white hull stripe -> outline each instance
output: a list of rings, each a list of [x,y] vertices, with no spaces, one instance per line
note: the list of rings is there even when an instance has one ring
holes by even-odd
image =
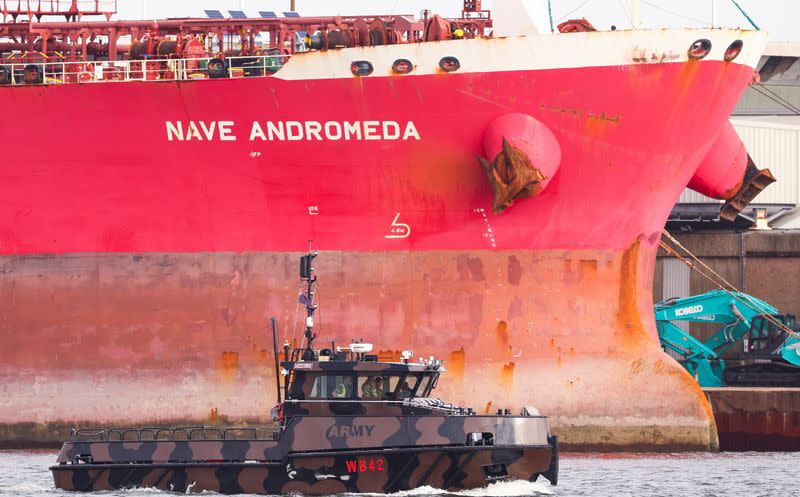
[[[558,34],[541,34],[503,38],[456,40],[370,47],[361,47],[297,54],[291,58],[275,77],[288,80],[353,78],[350,68],[352,61],[363,60],[373,63],[374,73],[369,78],[384,76],[409,77],[442,73],[438,63],[443,57],[453,56],[459,59],[461,67],[457,73],[470,73],[541,70],[590,67],[623,66],[642,64],[685,62],[689,60],[688,49],[698,39],[708,39],[712,44],[711,52],[702,60],[722,61],[726,50],[735,39],[743,41],[743,49],[734,62],[755,68],[767,43],[766,32],[729,29],[665,29],[661,30],[632,30]],[[395,75],[391,70],[392,63],[399,58],[409,59],[416,67],[411,74],[404,76]]]

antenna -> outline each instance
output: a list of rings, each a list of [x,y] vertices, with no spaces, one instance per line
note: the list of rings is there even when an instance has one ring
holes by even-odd
[[[279,360],[278,343],[277,332],[277,318],[273,317],[271,319],[272,334],[274,351],[275,365],[275,370],[277,399],[277,403],[280,404],[281,402],[280,371]]]
[[[300,260],[300,277],[306,284],[306,292],[299,295],[299,302],[305,305],[307,311],[307,315],[305,337],[307,345],[302,357],[303,360],[311,361],[314,360],[316,355],[313,348],[313,341],[317,336],[313,331],[313,321],[314,313],[317,307],[314,303],[314,285],[317,281],[317,277],[314,273],[314,269],[312,265],[313,259],[317,257],[318,253],[312,251],[313,240],[309,240],[309,251],[308,255],[302,256]]]

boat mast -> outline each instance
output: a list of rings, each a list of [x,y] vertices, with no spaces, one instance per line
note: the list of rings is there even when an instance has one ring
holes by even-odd
[[[280,370],[277,331],[277,318],[273,317],[271,319],[271,324],[273,343],[273,347],[275,363],[275,375],[276,383],[277,401],[279,405],[281,403],[281,399]]]
[[[311,361],[315,359],[315,353],[313,347],[313,342],[317,335],[313,333],[313,316],[317,306],[313,303],[314,299],[314,284],[318,281],[311,263],[318,253],[312,251],[312,241],[309,241],[309,251],[308,255],[302,256],[300,263],[300,273],[301,279],[307,284],[305,293],[301,295],[299,301],[306,306],[307,313],[306,328],[305,332],[306,348],[302,356],[302,360]]]

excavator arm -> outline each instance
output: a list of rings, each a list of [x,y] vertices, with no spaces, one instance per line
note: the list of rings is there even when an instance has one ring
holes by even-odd
[[[659,336],[662,346],[672,351],[680,357],[680,361],[693,377],[704,386],[722,386],[724,363],[716,352],[674,324],[668,321],[656,321]]]

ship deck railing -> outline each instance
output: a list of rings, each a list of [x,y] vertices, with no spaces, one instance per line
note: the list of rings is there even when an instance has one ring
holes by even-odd
[[[175,58],[109,61],[72,61],[62,60],[51,62],[37,62],[9,59],[0,60],[0,85],[29,86],[33,84],[46,85],[106,83],[133,81],[151,82],[168,81],[189,81],[211,79],[267,77],[279,71],[290,55],[255,55],[251,56],[232,56],[224,58],[224,72],[210,75],[209,62],[222,59],[216,57],[194,58]],[[37,83],[25,82],[25,69],[35,66],[42,75]]]
[[[224,427],[202,426],[188,426],[184,427],[154,427],[132,428],[97,428],[71,429],[70,440],[74,442],[114,442],[171,441],[194,441],[241,440],[255,441],[260,440],[273,440],[278,430],[277,426],[253,427]]]
[[[0,0],[0,12],[7,14],[29,14],[52,15],[75,14],[112,14],[117,12],[117,0]]]

